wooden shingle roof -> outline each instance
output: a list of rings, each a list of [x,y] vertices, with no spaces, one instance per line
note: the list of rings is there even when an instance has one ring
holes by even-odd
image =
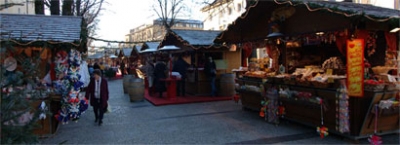
[[[82,18],[75,16],[57,16],[35,15],[0,14],[0,39],[3,40],[10,40],[8,39],[23,41],[46,41],[69,42],[79,42],[80,39],[81,25]]]

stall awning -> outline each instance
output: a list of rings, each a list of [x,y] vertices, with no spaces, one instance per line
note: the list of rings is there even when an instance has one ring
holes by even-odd
[[[296,1],[292,0],[288,1],[276,0],[271,1],[258,1],[231,24],[213,41],[216,43],[239,43],[251,41],[255,41],[265,39],[267,35],[271,32],[271,19],[280,23],[284,34],[288,36],[319,31],[337,30],[343,28],[351,28],[362,23],[366,24],[379,25],[379,27],[371,28],[369,29],[376,29],[388,31],[396,27],[399,27],[400,14],[400,10],[389,9],[370,5],[345,2],[315,1],[310,0]]]

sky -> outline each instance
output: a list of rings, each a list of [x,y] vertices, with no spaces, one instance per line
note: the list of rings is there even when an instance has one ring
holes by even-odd
[[[148,23],[152,20],[156,18],[156,14],[152,9],[152,3],[155,0],[106,0],[107,3],[103,6],[106,9],[101,12],[101,16],[99,16],[100,21],[98,25],[99,31],[98,29],[96,38],[99,38],[107,40],[124,41],[125,39],[125,35],[129,33],[130,29],[132,29],[143,24]],[[202,20],[200,10],[201,6],[196,4],[189,4],[189,7],[192,8],[192,13],[194,13],[190,17],[198,20]],[[390,8],[393,7],[393,0],[371,0],[372,3],[378,6]],[[107,43],[98,41],[91,44],[97,47],[100,46],[107,46]],[[119,44],[113,43],[110,45],[116,46]],[[197,2],[205,0],[203,0],[193,0]],[[186,2],[190,2],[190,0],[183,0]]]
[[[132,29],[143,24],[148,23],[152,20],[156,18],[156,14],[152,9],[152,2],[155,0],[106,0],[106,4],[104,6],[105,10],[101,11],[101,16],[99,16],[100,21],[98,25],[99,31],[98,29],[96,38],[99,38],[107,40],[124,41],[125,39],[125,35],[129,33],[130,29]],[[91,44],[97,47],[100,46],[107,46],[107,43],[98,41]],[[197,16],[190,16],[197,19],[198,20],[202,20],[198,18],[198,13]],[[112,46],[117,46],[117,43],[111,43]],[[200,8],[195,8],[196,11],[200,12]],[[189,7],[194,7],[193,4]],[[183,0],[188,1],[190,0]]]

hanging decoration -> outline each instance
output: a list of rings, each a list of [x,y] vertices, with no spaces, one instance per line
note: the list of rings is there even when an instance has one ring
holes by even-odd
[[[369,137],[368,140],[372,145],[380,145],[384,142],[380,139],[382,138],[377,135],[377,131],[378,119],[377,120],[378,114],[378,104],[375,104],[374,107],[374,134]]]
[[[69,120],[76,121],[79,119],[81,114],[85,112],[88,107],[88,103],[87,99],[80,94],[80,90],[84,84],[81,80],[81,76],[79,73],[81,61],[82,61],[80,52],[76,50],[72,50],[68,53],[65,51],[60,51],[56,53],[57,58],[56,63],[56,74],[58,79],[55,83],[55,88],[57,93],[61,94],[62,97],[61,102],[61,109],[54,117],[63,124],[67,124]]]
[[[349,97],[347,93],[347,89],[344,80],[341,84],[340,88],[337,89],[336,98],[337,99],[336,103],[338,110],[337,108],[336,121],[336,130],[337,130],[342,133],[345,133],[350,131],[349,124],[349,103],[348,101]]]
[[[317,127],[317,131],[320,135],[321,140],[322,139],[328,135],[329,134],[328,132],[328,128],[324,126],[323,110],[323,99],[321,98],[317,98],[319,99],[321,114],[321,126],[319,127]]]

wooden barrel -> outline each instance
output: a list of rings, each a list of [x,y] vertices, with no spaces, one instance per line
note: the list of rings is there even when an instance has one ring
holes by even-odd
[[[227,73],[225,74],[221,74],[220,79],[220,89],[219,96],[234,96],[236,94],[235,89],[235,83],[234,78],[235,80],[235,75],[232,73]]]
[[[132,75],[124,75],[123,80],[123,90],[126,95],[128,92],[128,86],[129,80],[134,76]]]
[[[144,83],[143,79],[137,78],[131,78],[129,81],[128,91],[130,98],[130,100],[131,102],[136,101],[140,101],[144,99],[144,92],[145,88],[144,87]]]

